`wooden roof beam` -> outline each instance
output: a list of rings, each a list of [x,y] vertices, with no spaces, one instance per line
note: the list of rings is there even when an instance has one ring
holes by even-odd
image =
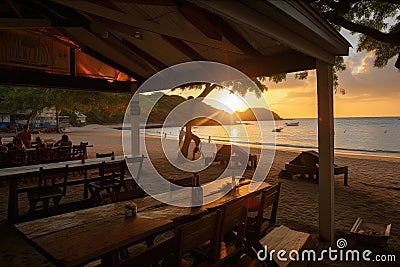
[[[75,90],[120,93],[131,93],[132,84],[136,84],[136,82],[124,81],[109,81],[105,79],[93,78],[87,77],[56,74],[52,74],[44,72],[15,69],[0,69],[0,84],[9,85],[31,87],[36,87],[53,88]]]
[[[220,25],[216,23],[214,19],[213,20],[213,15],[203,9],[200,8],[193,4],[186,2],[178,2],[178,8],[182,15],[192,24],[203,33],[207,37],[215,40],[222,41],[222,33],[220,29]]]
[[[52,27],[51,21],[47,20],[48,19],[32,18],[0,18],[0,29],[6,29],[25,28],[23,29],[32,28],[48,28]]]
[[[137,29],[145,30],[165,36],[169,36],[174,38],[215,48],[221,49],[221,42],[207,37],[200,34],[194,34],[193,30],[192,28],[188,29],[177,30],[177,28],[152,22],[121,12],[107,8],[85,1],[78,0],[74,1],[60,0],[53,0],[53,1],[77,10],[83,11],[83,12],[101,17],[105,23],[103,24],[108,26],[107,21],[112,21],[131,26]],[[233,45],[231,49],[234,52],[235,47]],[[226,48],[224,49],[228,50],[230,49]]]
[[[213,14],[198,6],[189,2],[184,2],[178,5],[180,11],[184,17],[204,34],[208,37],[216,40],[221,41],[223,36],[228,39],[231,43],[237,47],[242,51],[247,54],[254,55],[261,55],[247,40],[228,24],[225,20],[218,16]]]
[[[192,60],[195,61],[202,61],[206,60],[205,58],[196,51],[188,45],[183,41],[179,39],[174,38],[169,36],[162,36],[162,40],[163,39],[169,43],[171,45],[184,54]]]
[[[129,69],[124,67],[116,62],[110,58],[100,53],[96,50],[90,47],[86,46],[82,48],[82,51],[91,56],[102,62],[103,62],[112,67],[128,75],[136,80],[141,83],[145,81],[147,79],[133,72]]]
[[[126,59],[126,57],[120,54],[119,55],[119,51],[107,44],[102,40],[91,33],[84,29],[72,28],[67,28],[62,30],[63,34],[75,42],[78,43],[82,50],[84,52],[89,55],[126,74],[134,79],[139,82],[145,82],[146,77],[137,73],[131,70],[134,69],[121,64],[116,57]],[[124,61],[129,62],[128,59]]]
[[[149,64],[160,70],[167,68],[168,67],[156,58],[152,56],[146,52],[136,46],[131,42],[124,38],[122,38],[121,42],[133,52],[139,56]]]
[[[290,52],[281,53],[277,55],[269,56],[258,57],[254,57],[230,63],[231,66],[236,68],[251,77],[267,76],[271,76],[275,74],[294,72],[315,69],[316,67],[316,60],[312,57],[296,51],[288,51]]]

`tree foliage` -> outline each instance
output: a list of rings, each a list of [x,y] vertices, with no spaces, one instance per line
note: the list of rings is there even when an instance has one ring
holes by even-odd
[[[109,122],[108,120],[118,119],[120,122],[130,99],[130,94],[99,93],[101,92],[87,92],[67,90],[40,88],[12,87],[0,87],[0,111],[15,112],[31,112],[32,116],[36,115],[40,111],[46,107],[54,107],[64,115],[71,114],[74,110],[78,110],[86,115],[90,115],[94,122]]]
[[[358,41],[357,48],[358,53],[359,51],[375,52],[375,59],[374,66],[381,68],[387,65],[389,59],[397,56],[396,67],[400,68],[400,0],[308,0],[320,13],[323,17],[336,26],[336,29],[344,28],[348,30],[353,34],[357,33],[361,34]]]

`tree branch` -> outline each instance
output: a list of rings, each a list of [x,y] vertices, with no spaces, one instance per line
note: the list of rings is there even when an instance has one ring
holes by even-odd
[[[400,4],[400,0],[378,0],[379,2],[383,2],[395,4]]]
[[[204,98],[213,90],[220,85],[216,84],[213,84],[207,83],[206,85],[205,83],[205,88],[202,93],[198,96],[196,97],[198,98],[202,98],[202,97]]]
[[[321,14],[328,20],[335,24],[343,27],[351,31],[361,33],[366,35],[378,41],[379,41],[400,46],[400,31],[388,33],[384,33],[380,31],[367,26],[361,25],[350,21],[338,15],[331,11]]]

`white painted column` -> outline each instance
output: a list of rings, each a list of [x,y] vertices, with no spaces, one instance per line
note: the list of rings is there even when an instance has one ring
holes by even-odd
[[[321,241],[330,241],[333,245],[335,241],[334,212],[334,170],[333,166],[334,158],[334,133],[333,110],[333,83],[332,66],[324,62],[317,60],[317,84],[318,106],[318,134],[319,156],[319,237]]]
[[[136,84],[135,84],[131,86],[132,99],[130,108],[131,122],[131,148],[132,156],[135,156],[140,155],[140,113],[139,98],[139,94],[133,94],[135,93],[137,89]]]

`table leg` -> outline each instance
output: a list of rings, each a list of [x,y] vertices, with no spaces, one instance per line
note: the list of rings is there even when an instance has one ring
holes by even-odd
[[[18,216],[18,199],[17,184],[17,180],[15,179],[11,179],[8,181],[9,189],[8,209],[8,221],[11,223],[15,223]]]

